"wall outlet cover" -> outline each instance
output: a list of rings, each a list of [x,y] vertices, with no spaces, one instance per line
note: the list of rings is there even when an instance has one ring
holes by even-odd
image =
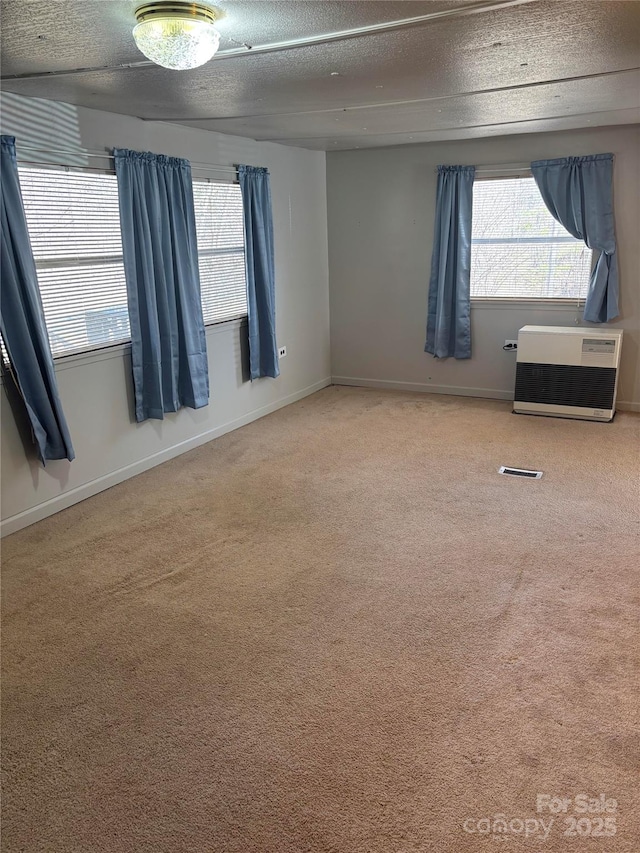
[[[281,348],[280,346],[278,352],[279,358],[284,358],[287,354],[287,350],[286,346],[282,346]]]

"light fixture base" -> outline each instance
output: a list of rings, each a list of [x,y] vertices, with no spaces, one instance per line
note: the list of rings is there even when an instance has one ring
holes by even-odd
[[[202,3],[184,2],[180,0],[156,0],[156,2],[148,2],[141,5],[137,8],[135,13],[137,23],[162,18],[170,18],[204,22],[212,25],[226,16],[225,11],[215,6]]]

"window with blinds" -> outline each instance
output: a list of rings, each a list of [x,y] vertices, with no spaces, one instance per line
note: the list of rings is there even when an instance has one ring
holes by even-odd
[[[20,181],[29,233],[35,261],[47,328],[54,357],[93,349],[129,340],[130,335],[120,229],[116,175],[96,172],[81,172],[19,167]]]
[[[53,357],[87,351],[131,340],[122,250],[116,175],[112,174],[20,166],[19,173],[27,221]],[[204,323],[218,323],[247,315],[242,197],[239,185],[196,180],[193,185]]]
[[[241,191],[238,184],[194,180],[193,184],[202,304],[205,323],[217,323],[244,316],[247,312],[243,210]]]
[[[592,253],[581,240],[576,240],[549,213],[532,177],[478,180],[474,181],[471,259],[471,297],[478,299],[546,299],[577,300],[586,298],[592,263]]]

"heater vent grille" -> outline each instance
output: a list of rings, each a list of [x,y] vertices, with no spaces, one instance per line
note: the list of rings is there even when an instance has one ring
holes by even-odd
[[[616,369],[602,367],[518,362],[516,370],[515,401],[609,410],[613,408],[616,376]]]

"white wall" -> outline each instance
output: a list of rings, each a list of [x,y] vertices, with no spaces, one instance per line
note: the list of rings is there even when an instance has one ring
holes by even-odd
[[[3,533],[11,532],[164,460],[329,384],[330,368],[325,153],[304,150],[85,109],[47,101],[4,95],[2,101],[2,132],[16,136],[18,151],[26,145],[43,145],[48,148],[103,150],[116,146],[186,157],[194,162],[227,165],[243,163],[268,167],[271,172],[276,258],[277,343],[287,345],[287,357],[281,360],[281,376],[276,380],[243,381],[241,347],[247,332],[236,322],[208,328],[207,338],[211,391],[210,405],[200,410],[185,409],[163,420],[135,424],[129,354],[121,348],[57,361],[59,389],[76,452],[75,462],[50,462],[45,469],[27,455],[3,387],[1,421],[2,505]],[[87,163],[80,151],[68,162]]]
[[[437,164],[507,165],[545,158],[614,152],[614,195],[621,290],[621,317],[611,326],[625,329],[618,399],[621,407],[640,409],[640,128],[633,126],[517,136],[328,153],[327,160],[332,366],[333,382],[373,385],[512,399],[516,355],[502,350],[505,339],[516,339],[518,329],[525,324],[573,325],[582,318],[576,308],[543,310],[524,306],[472,304],[472,358],[468,360],[437,360],[424,352],[427,295],[434,220]]]

